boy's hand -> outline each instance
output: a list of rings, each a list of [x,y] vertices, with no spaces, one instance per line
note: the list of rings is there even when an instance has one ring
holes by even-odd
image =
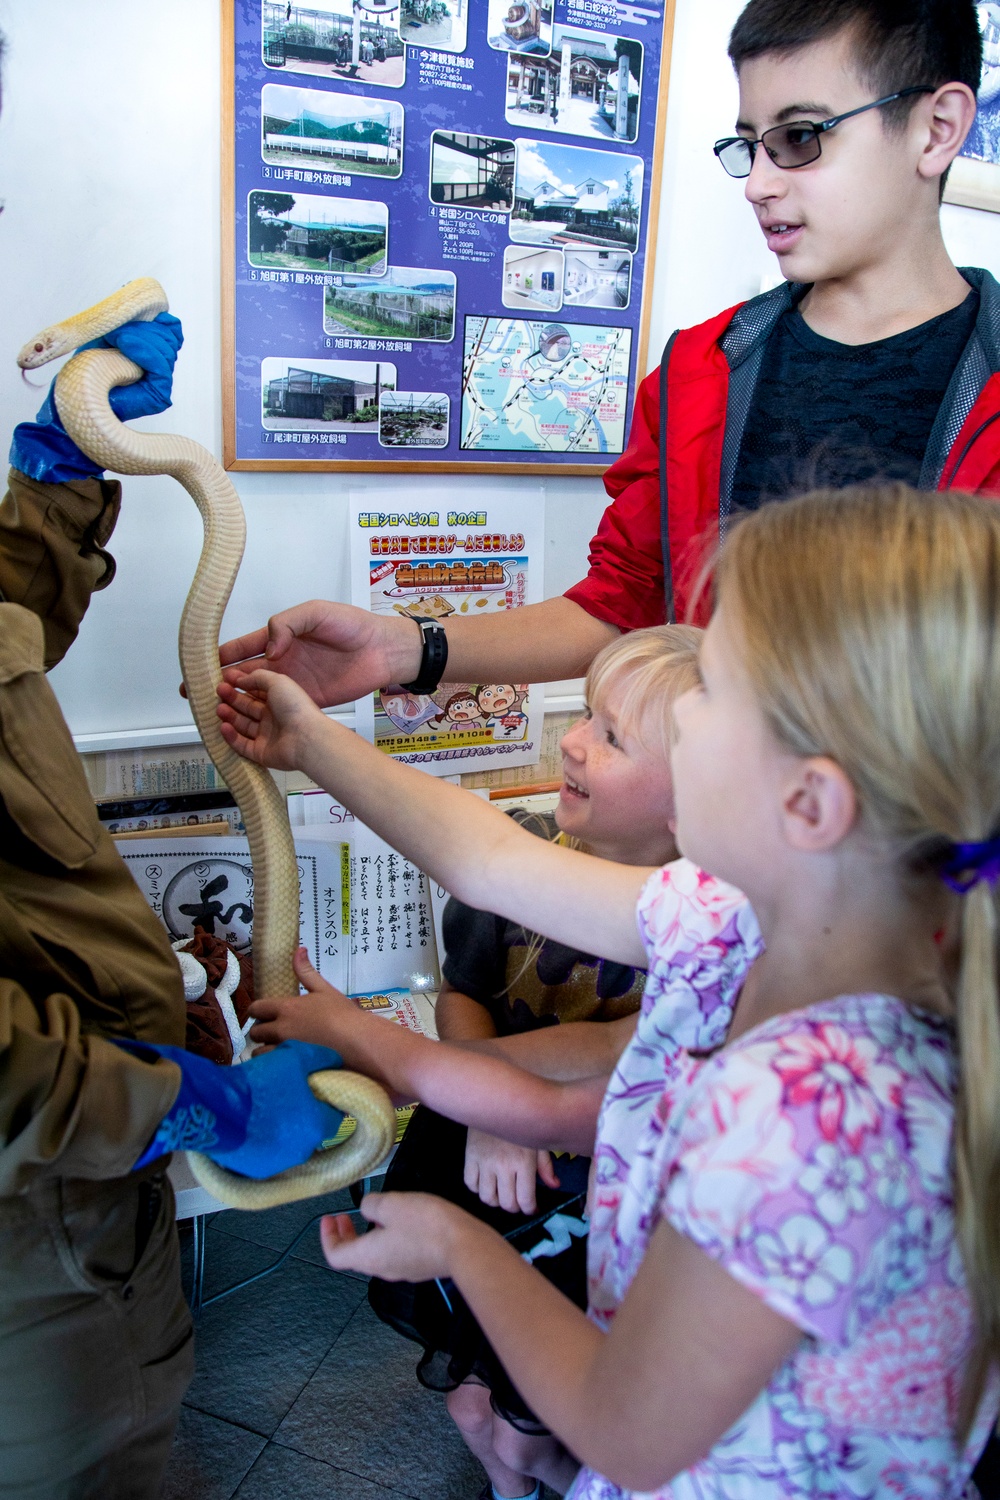
[[[533,1214],[536,1210],[536,1173],[549,1188],[558,1189],[560,1184],[553,1168],[549,1152],[516,1145],[488,1133],[469,1127],[463,1176],[466,1187],[477,1195],[485,1205],[500,1208],[512,1213]]]
[[[382,617],[349,605],[314,599],[273,616],[265,627],[222,644],[219,651],[226,681],[239,686],[241,677],[258,665],[295,680],[318,706],[327,707],[348,702],[393,682],[413,680],[419,670],[422,652],[421,634],[410,619]]]
[[[457,1248],[463,1237],[484,1228],[464,1211],[438,1197],[422,1193],[370,1193],[361,1202],[361,1212],[374,1227],[367,1233],[359,1236],[348,1214],[328,1215],[321,1220],[320,1232],[323,1251],[328,1264],[335,1270],[354,1270],[390,1281],[404,1280],[418,1282],[451,1276]]]
[[[322,716],[306,693],[287,677],[260,670],[240,677],[237,685],[227,681],[220,682],[217,689],[220,700],[217,710],[222,734],[230,746],[248,760],[278,770],[300,769],[309,735],[323,724]]]

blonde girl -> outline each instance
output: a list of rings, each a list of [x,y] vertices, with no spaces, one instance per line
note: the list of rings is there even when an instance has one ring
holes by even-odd
[[[553,819],[515,814],[530,831],[618,863],[649,867],[677,858],[671,825],[673,804],[669,758],[672,735],[671,703],[697,681],[697,652],[702,632],[690,626],[669,625],[630,633],[607,646],[590,666],[585,691],[588,709],[561,741],[563,782]],[[606,1077],[634,1031],[646,976],[643,968],[613,963],[549,940],[489,911],[478,911],[452,898],[444,913],[445,950],[436,1019],[440,1038],[458,1043],[524,1035],[552,1026],[564,1036],[564,1066],[581,1025],[597,1026],[607,1054]],[[460,1205],[509,1238],[522,1255],[536,1255],[543,1275],[582,1307],[586,1306],[584,1205],[589,1157],[557,1158],[461,1125],[423,1107],[417,1111],[387,1175],[386,1191],[430,1191]],[[449,1413],[489,1478],[481,1500],[537,1497],[541,1479],[558,1486],[566,1473],[566,1455],[519,1396],[457,1291],[446,1298],[435,1283],[388,1282],[376,1277],[369,1282],[368,1300],[379,1317],[423,1347],[416,1374],[423,1384],[446,1393]],[[557,1214],[562,1250],[554,1255],[548,1225]]]
[[[1000,868],[1000,510],[988,501],[898,488],[823,494],[765,507],[734,528],[718,562],[716,610],[701,648],[701,685],[677,701],[673,760],[678,844],[687,858],[651,875],[533,842],[450,789],[386,762],[324,719],[295,684],[257,672],[246,679],[252,698],[223,689],[229,741],[271,765],[301,765],[463,896],[650,970],[640,1020],[606,1091],[597,1130],[597,1190],[589,1244],[590,1311],[585,1318],[489,1229],[433,1196],[374,1196],[364,1208],[376,1229],[360,1240],[344,1218],[324,1224],[329,1263],[410,1278],[452,1277],[523,1395],[581,1463],[573,1500],[637,1491],[678,1497],[960,1495],[1000,1408],[1000,1041],[996,888]],[[398,1041],[310,975],[311,995],[258,1004],[264,1040],[296,1036],[337,1046],[348,1063],[514,1139],[578,1145],[586,1125],[580,1084],[532,1079],[498,1056],[466,1056],[401,1033]]]

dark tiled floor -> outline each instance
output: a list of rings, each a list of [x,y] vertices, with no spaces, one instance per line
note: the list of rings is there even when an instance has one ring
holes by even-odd
[[[316,1227],[311,1227],[279,1271],[203,1310],[196,1327],[197,1371],[186,1397],[162,1500],[398,1500],[474,1500],[485,1478],[448,1418],[443,1398],[423,1389],[415,1379],[416,1348],[380,1324],[367,1306],[364,1278],[331,1272],[322,1260]],[[206,1243],[205,1297],[259,1272],[276,1259],[318,1213],[351,1208],[346,1193],[256,1214],[220,1213],[209,1222]],[[185,1274],[191,1277],[190,1227],[182,1226]]]
[[[314,1225],[275,1274],[204,1310],[197,1327],[197,1372],[187,1395],[162,1500],[474,1500],[485,1477],[448,1419],[443,1398],[423,1389],[414,1378],[415,1348],[380,1324],[368,1308],[363,1278],[333,1273],[324,1265]],[[212,1218],[207,1236],[206,1297],[261,1270],[279,1256],[318,1213],[351,1209],[346,1193],[257,1214],[221,1213]],[[983,1500],[1000,1500],[1000,1448],[994,1442],[976,1474]],[[191,1235],[182,1231],[186,1273],[190,1277]]]

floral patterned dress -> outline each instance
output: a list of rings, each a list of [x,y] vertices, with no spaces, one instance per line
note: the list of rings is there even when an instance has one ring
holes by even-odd
[[[755,916],[742,894],[681,861],[653,875],[639,900],[638,922],[649,957],[649,977],[637,1031],[611,1079],[600,1117],[589,1253],[590,1317],[606,1330],[623,1298],[662,1216],[803,1332],[801,1344],[745,1413],[702,1460],[656,1493],[674,1500],[787,1500],[791,1497],[887,1497],[898,1500],[954,1500],[962,1494],[1000,1406],[1000,1385],[992,1383],[964,1453],[951,1439],[973,1324],[954,1227],[950,1155],[956,1077],[952,1033],[943,1022],[882,994],[848,995],[773,1019],[708,1058],[723,1043],[742,980],[763,946]],[[570,1493],[570,1500],[618,1500],[619,1488],[585,1466]]]

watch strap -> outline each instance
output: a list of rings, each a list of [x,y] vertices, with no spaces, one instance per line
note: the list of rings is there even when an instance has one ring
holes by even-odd
[[[448,645],[446,632],[437,620],[415,618],[422,635],[422,653],[418,674],[412,682],[401,684],[408,692],[431,693],[437,688],[444,676],[448,658]]]

